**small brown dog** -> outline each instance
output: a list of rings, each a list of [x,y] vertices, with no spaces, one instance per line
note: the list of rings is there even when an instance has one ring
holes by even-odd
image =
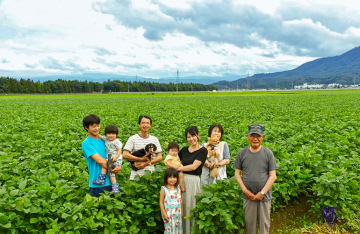
[[[147,154],[147,160],[151,166],[151,159],[152,157],[156,157],[156,153],[155,152],[157,149],[156,145],[152,143],[150,143],[146,145],[145,148],[138,150],[133,152],[132,155],[138,157],[143,157]],[[136,167],[138,163],[139,162],[129,161],[133,170],[135,171],[139,170]]]
[[[220,159],[220,155],[217,149],[215,149],[215,148],[219,141],[219,138],[215,137],[209,137],[208,139],[208,143],[206,147],[208,151],[208,152],[213,151],[215,152],[215,155],[211,156],[208,156],[206,163],[209,164],[213,165],[213,166],[218,163]],[[219,174],[218,168],[213,168],[211,171],[210,176],[215,177],[217,177]]]

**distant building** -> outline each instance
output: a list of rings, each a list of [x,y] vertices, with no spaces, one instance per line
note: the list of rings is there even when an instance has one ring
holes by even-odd
[[[324,88],[325,85],[323,84],[318,84],[310,85],[307,83],[302,84],[304,85],[294,86],[294,89],[319,89]]]
[[[327,87],[330,88],[341,88],[344,86],[338,83],[331,83],[330,85],[329,83]]]

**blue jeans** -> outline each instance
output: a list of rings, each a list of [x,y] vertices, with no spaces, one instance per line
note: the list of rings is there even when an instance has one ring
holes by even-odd
[[[94,197],[100,197],[100,194],[103,193],[105,192],[103,191],[109,191],[109,193],[112,189],[111,185],[102,187],[94,188],[90,188],[90,195]]]

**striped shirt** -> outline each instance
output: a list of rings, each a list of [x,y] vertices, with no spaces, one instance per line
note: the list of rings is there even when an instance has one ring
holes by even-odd
[[[139,134],[135,134],[129,138],[125,145],[124,150],[126,150],[132,153],[137,150],[144,149],[147,144],[152,143],[156,145],[157,149],[154,153],[158,153],[162,152],[162,150],[161,146],[157,137],[150,135],[146,138],[141,137]],[[144,168],[145,169],[140,169],[136,171],[133,170],[131,171],[130,180],[134,180],[135,175],[137,175],[141,176],[145,175],[145,170],[155,171],[155,169],[154,165],[149,165]]]

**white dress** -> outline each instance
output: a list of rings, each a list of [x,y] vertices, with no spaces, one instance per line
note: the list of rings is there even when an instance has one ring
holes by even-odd
[[[171,190],[165,186],[162,186],[163,190],[164,188],[165,194],[164,205],[165,211],[168,217],[168,221],[164,223],[164,234],[182,234],[183,232],[182,222],[181,209],[181,195],[180,188],[178,185],[176,189],[172,190]]]

